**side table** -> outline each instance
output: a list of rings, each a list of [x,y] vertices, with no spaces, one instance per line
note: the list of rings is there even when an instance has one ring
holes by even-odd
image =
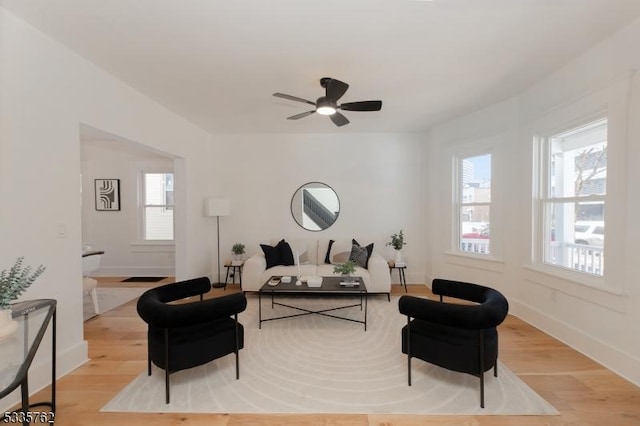
[[[402,287],[403,285],[406,293],[407,291],[407,286],[405,273],[406,267],[407,269],[406,263],[400,263],[396,264],[393,260],[388,262],[390,273],[391,275],[394,269],[398,271],[399,280]]]
[[[0,398],[7,396],[20,386],[21,394],[21,408],[13,412],[5,412],[3,421],[9,423],[21,423],[26,426],[32,422],[53,424],[55,419],[56,399],[55,385],[56,375],[56,299],[40,299],[11,304],[12,318],[19,323],[18,329],[9,337],[0,343]],[[31,404],[29,400],[28,371],[50,322],[52,326],[51,351],[51,401]],[[32,407],[45,406],[49,407],[50,411],[31,411]]]
[[[240,288],[242,285],[242,270],[244,263],[243,259],[238,261],[229,261],[225,263],[226,271],[225,283],[224,287],[225,291],[230,278],[232,280],[232,284],[236,284],[236,275],[239,280]]]

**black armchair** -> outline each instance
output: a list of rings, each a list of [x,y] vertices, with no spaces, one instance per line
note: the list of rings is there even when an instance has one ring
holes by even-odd
[[[243,293],[230,294],[218,298],[203,300],[202,295],[211,289],[209,278],[203,277],[166,285],[151,289],[142,294],[137,303],[137,310],[140,316],[148,325],[148,374],[151,375],[151,362],[165,371],[166,393],[166,404],[170,402],[170,384],[169,375],[174,372],[204,364],[228,354],[236,353],[236,379],[239,379],[239,351],[244,345],[244,329],[237,319],[238,314],[246,309],[247,302]],[[166,303],[199,295],[201,300],[187,303],[171,304]]]
[[[399,312],[407,316],[407,324],[402,330],[402,352],[408,355],[408,384],[411,385],[411,358],[415,357],[447,369],[480,377],[480,405],[484,409],[484,373],[494,367],[494,374],[497,378],[498,338],[497,326],[503,322],[508,312],[508,301],[499,291],[486,287],[469,283],[435,279],[432,286],[433,293],[440,296],[440,302],[406,295],[399,298]],[[474,304],[465,304],[443,303],[443,295],[474,302]]]

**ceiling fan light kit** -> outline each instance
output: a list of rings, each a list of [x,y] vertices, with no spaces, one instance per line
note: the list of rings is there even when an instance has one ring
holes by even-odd
[[[342,114],[338,112],[338,109],[353,111],[377,111],[381,110],[382,104],[381,100],[369,101],[350,102],[339,105],[336,103],[345,93],[349,86],[348,84],[332,78],[325,77],[320,79],[320,84],[326,91],[325,96],[318,98],[315,103],[305,99],[281,93],[274,93],[273,96],[285,99],[308,104],[316,106],[315,110],[308,111],[288,117],[289,120],[296,120],[310,115],[317,112],[318,114],[328,116],[335,125],[339,127],[348,124],[349,120]]]

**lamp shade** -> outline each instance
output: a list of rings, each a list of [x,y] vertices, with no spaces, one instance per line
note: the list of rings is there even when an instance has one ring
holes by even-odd
[[[205,216],[212,217],[222,216],[226,216],[230,215],[230,202],[228,199],[214,198],[209,198],[205,200]]]

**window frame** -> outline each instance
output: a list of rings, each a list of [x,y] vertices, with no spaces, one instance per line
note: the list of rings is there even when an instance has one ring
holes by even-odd
[[[495,160],[494,149],[485,143],[477,143],[477,146],[464,148],[456,151],[452,156],[452,217],[451,240],[451,253],[460,256],[486,260],[498,260],[496,253],[497,244],[495,244],[494,231],[496,227],[491,225],[494,219],[495,201],[494,175],[495,165]],[[478,252],[462,250],[461,246],[462,240],[462,217],[461,212],[463,207],[489,207],[489,225],[490,229],[489,248],[489,252]],[[490,156],[491,183],[490,188],[490,201],[486,202],[464,202],[463,197],[464,192],[463,183],[464,160],[470,158],[479,157],[486,155]]]
[[[580,284],[599,289],[605,289],[604,285],[608,267],[601,275],[583,271],[565,266],[546,262],[546,250],[550,245],[549,236],[546,231],[548,218],[547,205],[566,203],[602,202],[606,210],[610,181],[608,177],[609,157],[607,164],[607,178],[605,195],[572,196],[566,197],[550,196],[551,156],[551,139],[557,136],[603,120],[607,121],[607,150],[609,150],[611,118],[606,108],[587,114],[583,114],[578,117],[534,133],[533,134],[534,160],[533,164],[534,182],[534,195],[533,203],[534,207],[532,229],[532,265],[543,272]],[[605,222],[608,214],[605,214]]]
[[[175,243],[175,189],[174,190],[174,204],[166,204],[166,196],[164,204],[146,204],[146,185],[147,175],[154,174],[169,174],[173,176],[175,188],[175,175],[174,171],[166,168],[158,169],[152,168],[154,169],[144,169],[139,171],[139,191],[138,204],[139,208],[138,215],[138,238],[139,244],[151,244],[170,245]],[[163,207],[167,209],[171,208],[174,212],[172,223],[172,239],[150,239],[146,238],[146,212],[149,207]]]

